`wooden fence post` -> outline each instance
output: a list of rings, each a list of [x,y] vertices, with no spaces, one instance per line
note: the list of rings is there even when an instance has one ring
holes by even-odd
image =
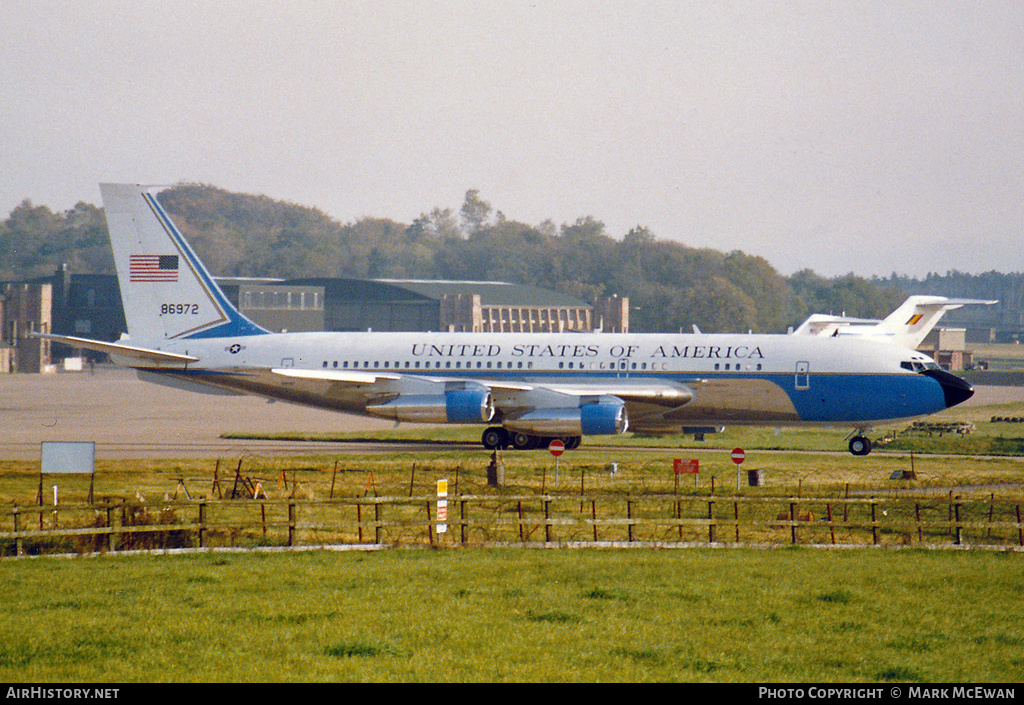
[[[714,518],[714,508],[716,503],[714,499],[710,499],[708,502],[708,518],[709,522],[708,529],[708,537],[709,543],[716,543],[716,524]]]
[[[552,538],[551,526],[550,519],[550,499],[545,498],[543,502],[544,507],[545,525],[545,542],[551,543]]]
[[[464,546],[467,542],[467,500],[460,498],[460,541]]]
[[[13,509],[14,532],[17,534],[21,531],[20,522],[20,509],[16,504]],[[17,536],[15,541],[16,549],[16,555],[20,556],[24,555],[23,539],[19,536]]]
[[[106,504],[106,525],[107,529],[106,536],[107,551],[112,552],[115,550],[113,525],[114,517],[113,504],[108,500]]]
[[[116,551],[121,549],[122,541],[121,535],[123,527],[127,502],[125,499],[121,499],[120,506],[121,510],[119,514],[115,510],[113,519],[110,523],[112,530],[110,535],[112,544],[111,551]],[[112,528],[116,525],[117,529]]]
[[[1018,531],[1019,541],[1019,545],[1024,546],[1024,527],[1021,522],[1021,513],[1020,504],[1016,504],[1016,512]]]
[[[992,535],[992,526],[994,507],[994,493],[990,493],[990,502],[988,520],[988,525],[987,538],[991,539]]]
[[[292,548],[295,544],[296,528],[296,504],[294,500],[288,502],[288,546]]]
[[[206,501],[201,501],[199,504],[199,520],[198,537],[199,547],[201,548],[205,547],[206,538],[207,510],[207,505]]]
[[[953,492],[951,489],[948,494],[948,511],[947,522],[949,526],[949,532],[952,536],[954,534],[953,523]]]

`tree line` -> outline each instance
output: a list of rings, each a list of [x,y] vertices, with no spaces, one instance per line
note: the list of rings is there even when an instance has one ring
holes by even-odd
[[[809,269],[784,277],[765,259],[738,251],[722,252],[659,239],[647,227],[637,226],[617,240],[607,232],[603,223],[590,215],[559,226],[549,220],[533,225],[509,219],[472,189],[458,209],[436,207],[408,223],[370,216],[343,224],[319,210],[261,196],[236,193],[202,184],[181,184],[160,193],[160,201],[214,275],[293,278],[310,277],[393,278],[506,281],[566,292],[588,301],[611,295],[629,296],[631,329],[638,332],[672,332],[698,326],[707,332],[782,332],[816,312],[882,318],[899,304],[916,282],[903,278],[821,277]],[[0,281],[50,276],[62,262],[74,273],[114,273],[103,208],[81,202],[68,211],[58,212],[25,200],[0,223]]]

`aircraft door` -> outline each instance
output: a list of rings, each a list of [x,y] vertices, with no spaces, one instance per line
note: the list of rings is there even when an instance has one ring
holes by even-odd
[[[627,377],[629,373],[629,359],[625,358],[618,360],[617,365],[617,377]]]
[[[805,361],[799,361],[796,363],[795,376],[795,388],[798,390],[805,390],[809,388],[809,362]]]

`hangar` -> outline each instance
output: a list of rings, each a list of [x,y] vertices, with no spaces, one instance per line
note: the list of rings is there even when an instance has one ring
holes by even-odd
[[[284,287],[320,287],[324,293],[324,331],[366,331],[535,332],[603,331],[612,332],[628,332],[628,297],[610,297],[591,304],[570,295],[529,286],[499,282],[427,280],[357,279],[300,279],[281,282]],[[247,302],[243,295],[238,302],[244,312]]]
[[[272,331],[367,331],[550,332],[629,332],[629,302],[627,297],[609,297],[590,303],[564,293],[504,282],[322,278],[286,280],[265,278],[217,278],[227,298],[254,321]],[[66,347],[27,336],[32,332],[46,332],[113,341],[118,339],[126,327],[117,279],[115,275],[71,274],[65,264],[51,277],[5,284],[0,292],[0,320],[3,324],[0,342],[0,372],[45,372],[53,369],[49,358],[60,359],[73,355]]]

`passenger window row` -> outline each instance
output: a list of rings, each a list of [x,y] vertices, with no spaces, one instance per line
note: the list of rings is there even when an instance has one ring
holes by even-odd
[[[408,361],[402,362],[378,361],[363,361],[360,365],[360,361],[330,361],[324,360],[322,364],[323,368],[346,369],[442,369],[472,369],[473,365],[469,362],[455,361],[454,366],[452,361],[445,361],[443,365],[441,361],[412,362]],[[476,361],[475,369],[533,369],[532,360],[526,363],[519,361],[513,366],[513,362],[508,362]]]
[[[344,369],[443,369],[474,369],[474,363],[458,361],[445,361],[442,366],[442,361],[407,361],[403,362],[379,361],[330,361],[324,360],[322,364],[323,368]],[[589,369],[596,370],[666,371],[670,369],[669,363],[621,362],[589,362]],[[475,369],[533,369],[533,361],[502,362],[476,361]],[[559,362],[558,369],[583,370],[588,368],[588,363],[580,362]],[[748,369],[762,370],[762,366],[759,362],[756,366],[748,365]],[[736,371],[742,370],[741,363],[736,363],[731,366]],[[721,370],[721,364],[715,363],[714,370]],[[726,363],[723,368],[730,371],[730,363]]]

